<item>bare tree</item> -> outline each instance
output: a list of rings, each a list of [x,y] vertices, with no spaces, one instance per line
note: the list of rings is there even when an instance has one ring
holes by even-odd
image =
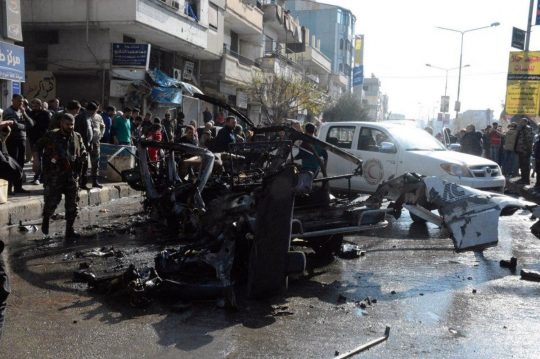
[[[324,121],[328,122],[349,121],[370,121],[369,112],[366,108],[361,105],[360,99],[351,93],[348,92],[341,95],[337,101],[336,101],[323,111],[323,115]]]
[[[292,116],[296,117],[296,114],[301,111],[306,110],[311,114],[315,115],[319,114],[324,105],[325,93],[317,84],[306,80],[299,76],[264,73],[252,76],[251,81],[244,86],[244,90],[248,95],[251,102],[260,105],[262,112],[266,117],[269,122],[275,125],[279,125],[283,120]]]

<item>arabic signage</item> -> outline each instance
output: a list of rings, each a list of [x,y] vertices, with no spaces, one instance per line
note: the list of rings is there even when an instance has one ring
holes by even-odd
[[[360,66],[355,66],[353,69],[353,86],[359,86],[363,84],[364,80],[363,69],[363,65],[358,65]]]
[[[26,79],[23,90],[23,96],[30,99],[37,98],[42,99],[40,100],[48,101],[56,98],[56,79],[50,71],[27,71],[26,74]]]
[[[24,54],[24,48],[19,46],[14,45],[2,42],[0,42],[0,79],[12,80],[13,81],[25,82]]]
[[[21,20],[20,0],[4,0],[3,3],[4,4],[3,11],[3,33],[5,37],[12,39],[16,41],[22,41],[23,39],[22,35]]]
[[[537,51],[533,52],[510,52],[507,82],[506,105],[505,110],[507,114],[516,115],[530,115],[534,116],[538,114],[540,90],[540,52]]]
[[[150,55],[151,45],[149,44],[120,43],[112,43],[112,68],[139,68],[148,70],[149,59]]]
[[[512,47],[522,50],[524,50],[525,36],[526,32],[517,28],[513,27],[512,35],[511,46]]]
[[[21,94],[21,84],[20,82],[12,81],[12,93],[13,95],[17,94]]]

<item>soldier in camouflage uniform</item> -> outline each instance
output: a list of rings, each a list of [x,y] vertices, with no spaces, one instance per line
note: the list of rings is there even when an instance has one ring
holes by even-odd
[[[88,157],[80,134],[74,131],[74,116],[68,113],[64,113],[60,122],[60,128],[46,133],[34,146],[33,151],[45,150],[43,158],[44,194],[44,202],[42,232],[48,235],[50,218],[54,213],[64,193],[65,199],[65,215],[67,223],[65,235],[66,239],[76,239],[81,237],[74,230],[73,225],[78,213],[79,190],[78,183],[83,162]],[[39,166],[39,162],[35,161],[33,166]]]
[[[533,141],[534,137],[534,133],[532,129],[529,125],[529,120],[526,118],[520,118],[520,127],[517,135],[516,140],[514,147],[514,151],[518,154],[519,158],[519,166],[521,175],[521,179],[515,183],[530,185],[530,160],[532,152]]]

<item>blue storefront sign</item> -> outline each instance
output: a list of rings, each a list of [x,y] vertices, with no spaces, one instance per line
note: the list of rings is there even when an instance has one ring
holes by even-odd
[[[363,72],[363,65],[360,65],[353,68],[353,86],[358,86],[363,84],[364,77]]]
[[[150,54],[150,44],[117,43],[112,43],[112,68],[139,68],[148,70],[148,66]]]
[[[20,82],[12,81],[12,94],[21,94],[21,89]]]
[[[19,46],[14,45],[2,42],[0,42],[0,79],[4,79],[13,81],[24,82],[25,80],[25,71],[24,48]]]

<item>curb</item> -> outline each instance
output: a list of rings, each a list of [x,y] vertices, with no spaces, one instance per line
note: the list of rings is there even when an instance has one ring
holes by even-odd
[[[537,179],[531,178],[531,185],[525,185],[515,183],[521,178],[517,177],[509,180],[507,180],[505,191],[522,197],[526,200],[540,205],[540,187],[534,187]]]
[[[42,193],[33,195],[27,198],[15,197],[6,203],[0,205],[0,227],[19,223],[19,221],[26,222],[41,219],[42,212],[44,201],[42,191],[39,191]],[[112,200],[129,197],[136,197],[141,196],[142,192],[137,191],[133,189],[128,185],[124,183],[112,183],[110,184],[103,184],[103,189],[92,189],[88,191],[83,190],[79,192],[80,199],[79,204],[79,208],[83,208],[89,206],[95,206],[109,202]],[[64,200],[63,197],[56,211],[63,212],[64,206]]]

